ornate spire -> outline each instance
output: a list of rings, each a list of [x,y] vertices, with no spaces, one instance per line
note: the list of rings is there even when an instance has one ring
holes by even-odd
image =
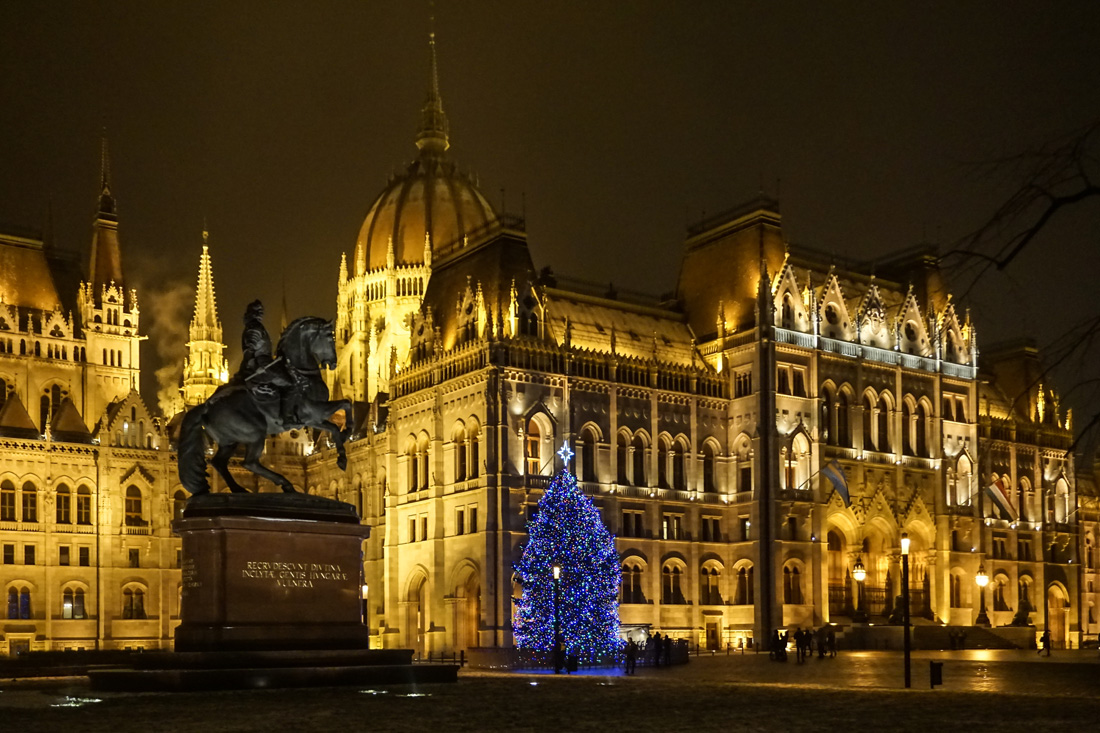
[[[217,329],[220,333],[220,324],[217,317],[216,303],[208,241],[209,234],[204,227],[202,253],[200,259],[194,314],[192,325],[192,340],[196,340],[195,329]],[[207,335],[201,335],[197,340],[211,340]]]
[[[110,159],[106,130],[104,128],[101,138],[101,188],[98,211],[99,218],[107,218],[112,221],[116,220],[116,215],[115,203],[111,190]]]
[[[441,155],[449,148],[449,127],[439,92],[437,60],[433,17],[429,40],[430,62],[430,78],[428,94],[421,111],[421,122],[416,139],[416,144],[422,153]]]
[[[93,228],[93,236],[90,252],[89,275],[93,293],[98,296],[104,286],[115,286],[124,294],[125,288],[121,262],[121,255],[117,232],[118,222],[116,206],[111,189],[110,160],[107,140],[105,130],[101,139],[101,188]]]
[[[209,235],[204,222],[202,252],[200,260],[194,312],[189,330],[188,353],[184,360],[183,381],[181,392],[184,406],[191,407],[209,398],[220,385],[225,384],[228,378],[228,365],[223,353],[225,348],[222,338],[222,327],[217,315],[216,302],[208,240]]]

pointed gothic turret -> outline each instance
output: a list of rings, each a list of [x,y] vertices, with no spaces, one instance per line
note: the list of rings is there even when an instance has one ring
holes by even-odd
[[[116,203],[111,190],[110,159],[106,135],[101,140],[101,172],[100,191],[97,210],[93,227],[93,237],[91,246],[89,271],[90,283],[96,291],[112,283],[124,292],[124,285],[120,249],[117,232],[118,222]]]
[[[222,339],[222,326],[217,314],[216,302],[208,240],[210,235],[204,229],[202,253],[200,259],[194,311],[189,330],[188,353],[184,361],[182,396],[185,407],[191,407],[208,399],[216,389],[228,381],[228,367],[224,352],[225,346]]]
[[[106,137],[101,140],[101,176],[97,210],[94,219],[87,280],[82,281],[78,293],[78,304],[82,326],[87,338],[86,350],[89,363],[96,365],[93,379],[98,386],[79,408],[92,421],[114,400],[121,399],[137,388],[140,371],[140,313],[136,290],[125,288],[118,232],[117,206],[112,189],[110,160]]]

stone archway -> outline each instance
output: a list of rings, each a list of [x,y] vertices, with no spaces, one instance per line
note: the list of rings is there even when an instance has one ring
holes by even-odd
[[[427,615],[428,611],[428,586],[427,579],[419,572],[409,583],[406,599],[406,639],[407,647],[413,649],[415,657],[422,657],[426,651],[426,634],[428,627]]]
[[[481,595],[481,588],[478,576],[474,569],[469,569],[455,589],[455,651],[473,648],[480,646],[479,632],[481,621],[482,600]]]
[[[1047,596],[1048,612],[1047,629],[1050,633],[1052,648],[1057,649],[1066,649],[1069,607],[1065,593],[1059,585],[1053,584],[1049,586]]]

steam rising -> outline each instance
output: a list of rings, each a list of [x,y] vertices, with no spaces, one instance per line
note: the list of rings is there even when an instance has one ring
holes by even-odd
[[[179,390],[182,377],[183,362],[187,352],[188,330],[195,297],[194,287],[180,282],[146,289],[141,298],[143,310],[149,314],[147,333],[154,350],[155,377],[157,382],[157,401],[163,415],[169,417],[182,410],[182,401]]]

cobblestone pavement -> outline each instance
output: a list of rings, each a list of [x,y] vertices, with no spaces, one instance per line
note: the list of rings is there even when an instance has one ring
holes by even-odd
[[[913,690],[902,690],[901,654],[890,652],[848,652],[835,659],[780,663],[769,661],[766,655],[699,657],[682,667],[640,670],[636,677],[592,672],[574,676],[464,671],[458,684],[366,689],[359,687],[174,694],[96,694],[74,679],[39,682],[36,686],[0,685],[0,718],[4,730],[25,732],[75,730],[83,733],[141,731],[360,731],[617,731],[817,731],[883,729],[891,731],[1025,731],[1060,724],[1066,731],[1096,730],[1100,719],[1100,661],[1095,652],[1064,652],[1047,659],[1028,652],[914,652]],[[944,660],[944,688],[928,690],[928,660]]]

